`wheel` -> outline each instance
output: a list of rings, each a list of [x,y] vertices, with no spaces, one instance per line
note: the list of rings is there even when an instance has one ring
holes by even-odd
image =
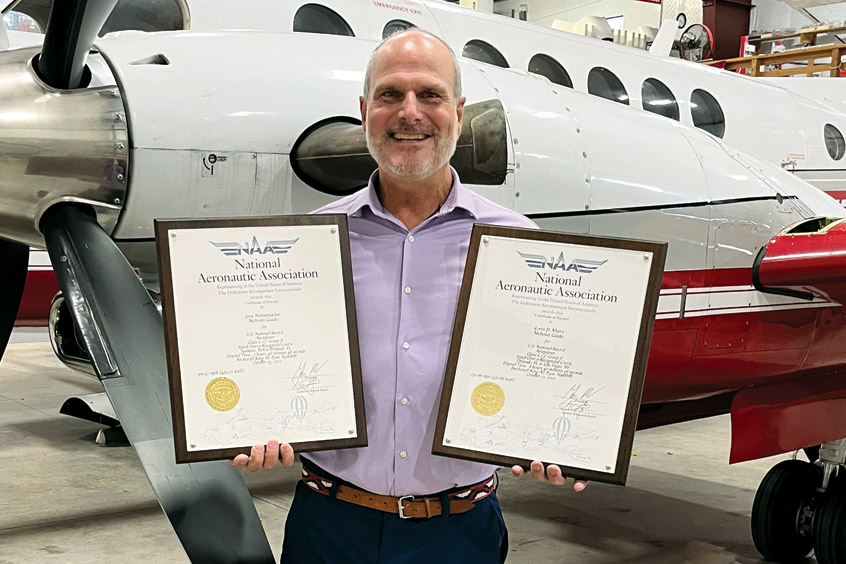
[[[818,468],[807,462],[796,460],[786,460],[774,466],[763,479],[757,491],[753,505],[751,519],[753,541],[759,552],[769,561],[787,564],[801,561],[807,557],[813,547],[813,536],[800,533],[799,528],[800,513],[813,497],[820,482],[820,473]]]
[[[815,514],[813,524],[813,536],[816,560],[818,564],[841,564],[846,561],[846,487],[841,483],[837,483],[821,498]]]

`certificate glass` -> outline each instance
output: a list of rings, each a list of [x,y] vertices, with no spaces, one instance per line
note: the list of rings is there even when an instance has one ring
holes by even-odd
[[[560,465],[566,476],[620,484],[625,484],[667,244],[478,225],[473,230],[452,340],[432,453],[497,464],[527,466],[534,460]]]
[[[252,445],[274,439],[291,443],[296,452],[367,446],[346,215],[310,215],[263,218],[155,221],[162,289],[162,299],[177,463],[230,458],[249,451]]]

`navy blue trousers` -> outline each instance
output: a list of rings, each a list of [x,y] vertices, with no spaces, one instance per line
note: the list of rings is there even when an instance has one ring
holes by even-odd
[[[400,519],[397,514],[391,514],[341,501],[313,491],[300,480],[285,526],[281,564],[424,564],[448,562],[461,562],[465,564],[500,564],[504,562],[508,551],[507,531],[495,492],[475,504],[474,508],[465,513],[421,519]]]

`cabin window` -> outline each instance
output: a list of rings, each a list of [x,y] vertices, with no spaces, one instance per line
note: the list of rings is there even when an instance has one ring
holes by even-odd
[[[42,28],[35,19],[28,15],[17,11],[12,11],[3,16],[3,22],[6,29],[9,30],[36,33],[44,33]]]
[[[545,77],[553,83],[570,88],[573,88],[572,80],[566,70],[553,58],[547,55],[541,54],[536,54],[530,61],[528,67],[528,71]]]
[[[324,6],[317,4],[306,4],[298,9],[294,17],[293,27],[293,31],[298,32],[313,33],[354,37],[354,33],[349,25],[339,14]]]
[[[722,138],[725,132],[725,120],[723,112],[718,102],[712,95],[705,91],[700,89],[696,89],[691,94],[691,111],[693,122],[695,126],[706,131],[719,138]]]
[[[494,65],[503,68],[510,68],[503,55],[494,47],[488,43],[480,40],[471,40],[463,47],[462,56],[466,58]]]
[[[386,24],[383,30],[382,35],[383,40],[394,34],[398,33],[407,29],[414,27],[414,24],[407,21],[403,20],[396,19],[391,21]]]
[[[660,81],[652,78],[649,78],[644,81],[641,92],[642,104],[644,110],[678,121],[680,118],[679,110],[677,101],[668,87]]]
[[[846,141],[844,141],[844,137],[838,128],[831,124],[826,124],[824,128],[824,134],[825,144],[829,154],[833,160],[838,160],[842,159],[846,150]]]
[[[629,106],[629,98],[623,85],[616,75],[606,68],[596,67],[589,72],[588,79],[588,93]]]
[[[189,29],[189,15],[184,0],[119,0],[100,31],[99,37],[114,31],[135,30],[148,32],[165,31],[176,31]],[[8,12],[4,18],[7,29],[17,29],[8,25],[22,15],[31,18],[31,25],[23,31],[45,32],[52,2],[43,0],[23,0],[14,5],[14,12]]]

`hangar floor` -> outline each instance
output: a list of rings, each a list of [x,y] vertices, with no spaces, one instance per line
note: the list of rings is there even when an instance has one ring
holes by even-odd
[[[60,562],[64,564],[128,562],[183,563],[189,562],[155,499],[131,447],[99,447],[93,440],[100,426],[58,414],[58,408],[67,396],[102,391],[97,381],[67,369],[56,360],[43,333],[16,333],[0,368],[0,564]],[[728,466],[729,424],[727,416],[639,432],[627,488],[593,484],[580,494],[502,475],[500,497],[512,538],[509,564],[550,563],[751,564],[761,562],[752,543],[748,520],[757,483],[776,461],[772,459]],[[298,471],[281,471],[246,476],[273,550],[278,555],[285,518]]]

